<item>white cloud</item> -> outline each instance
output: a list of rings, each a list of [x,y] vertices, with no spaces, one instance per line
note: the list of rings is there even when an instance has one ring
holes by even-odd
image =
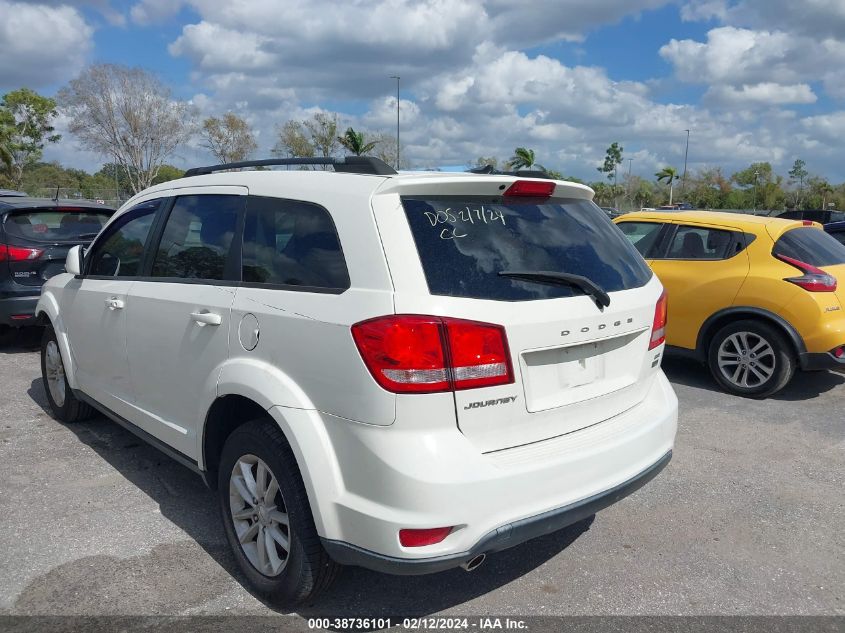
[[[178,13],[184,3],[177,0],[142,0],[130,8],[130,17],[135,24],[145,26],[162,22]]]
[[[0,50],[0,88],[11,89],[23,86],[37,88],[69,79],[82,67],[92,46],[93,29],[88,25],[77,9],[63,5],[25,3],[0,0]]]
[[[790,104],[806,104],[815,103],[818,99],[808,84],[784,85],[768,82],[751,85],[746,84],[738,87],[724,85],[711,87],[705,95],[705,101],[722,106],[749,106],[772,107]]]

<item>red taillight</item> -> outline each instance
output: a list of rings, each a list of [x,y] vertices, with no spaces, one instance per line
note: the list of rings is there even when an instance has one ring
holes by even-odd
[[[9,246],[0,244],[0,261],[20,261],[35,260],[43,253],[42,249],[18,247],[14,246]]]
[[[835,358],[839,359],[845,356],[845,346],[841,346],[837,348],[835,348],[832,352]]]
[[[667,322],[668,304],[667,295],[665,289],[657,301],[653,322],[650,341],[648,349],[652,350],[665,342],[665,330]]]
[[[519,180],[513,183],[502,195],[506,197],[549,197],[554,193],[556,182]]]
[[[834,292],[837,288],[837,279],[824,271],[814,266],[786,256],[775,254],[776,258],[798,269],[804,274],[799,277],[795,277],[785,278],[784,280],[794,284],[810,292]]]
[[[453,527],[442,527],[440,528],[418,529],[400,529],[399,534],[400,544],[405,547],[419,547],[434,544],[441,542],[448,536]]]
[[[362,358],[376,381],[386,390],[397,393],[428,393],[513,383],[513,376],[504,328],[498,325],[441,317],[410,315],[396,315],[376,318],[353,325],[352,334]]]

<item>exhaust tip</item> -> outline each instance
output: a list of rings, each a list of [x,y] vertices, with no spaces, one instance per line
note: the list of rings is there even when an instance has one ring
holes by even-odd
[[[467,561],[461,564],[461,568],[468,572],[470,572],[478,568],[486,559],[486,554],[482,553]]]

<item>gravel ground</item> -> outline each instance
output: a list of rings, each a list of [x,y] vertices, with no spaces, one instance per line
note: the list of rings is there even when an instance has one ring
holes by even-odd
[[[658,478],[627,499],[576,526],[490,557],[485,565],[470,574],[457,570],[426,577],[391,577],[351,567],[317,604],[301,607],[289,620],[302,626],[302,618],[332,616],[506,615],[799,615],[845,615],[845,440],[845,376],[828,372],[801,374],[780,396],[761,402],[728,396],[715,389],[704,369],[671,359],[664,366],[682,404],[674,460]],[[47,414],[37,351],[39,331],[29,331],[0,347],[0,577],[0,613],[34,615],[273,615],[274,611],[250,593],[228,552],[212,496],[198,477],[103,418],[64,427]]]

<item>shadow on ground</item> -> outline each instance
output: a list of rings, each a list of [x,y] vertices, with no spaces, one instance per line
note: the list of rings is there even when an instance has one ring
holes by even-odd
[[[196,474],[152,448],[118,425],[100,417],[66,426],[78,439],[159,505],[161,513],[207,552],[212,561],[198,561],[190,542],[160,544],[147,553],[129,559],[107,556],[81,558],[52,569],[49,573],[33,580],[20,595],[14,608],[17,613],[44,613],[44,605],[53,605],[63,613],[124,614],[130,606],[133,613],[157,613],[197,609],[230,589],[228,579],[215,568],[217,564],[246,589],[251,592],[230,554],[219,517],[216,494],[207,489]],[[457,569],[426,576],[389,576],[358,568],[346,568],[334,586],[313,604],[301,605],[294,610],[304,617],[404,617],[428,615],[471,600],[520,578],[559,554],[591,527],[594,516],[567,528],[517,547],[491,555],[481,567],[470,573]],[[32,399],[46,411],[48,406],[41,379],[34,380],[28,392]],[[280,613],[292,612],[266,605]],[[550,586],[543,591],[554,593],[558,590]]]
[[[784,401],[800,401],[815,398],[845,383],[845,376],[839,373],[831,371],[821,371],[805,372],[797,371],[788,385],[781,391],[769,397],[769,399]],[[712,378],[706,365],[690,359],[666,356],[663,361],[662,368],[671,382],[691,387],[713,391],[727,396]]]
[[[40,327],[27,327],[25,328],[9,328],[0,330],[0,354],[12,354],[36,351],[40,348],[41,337],[44,329]]]

